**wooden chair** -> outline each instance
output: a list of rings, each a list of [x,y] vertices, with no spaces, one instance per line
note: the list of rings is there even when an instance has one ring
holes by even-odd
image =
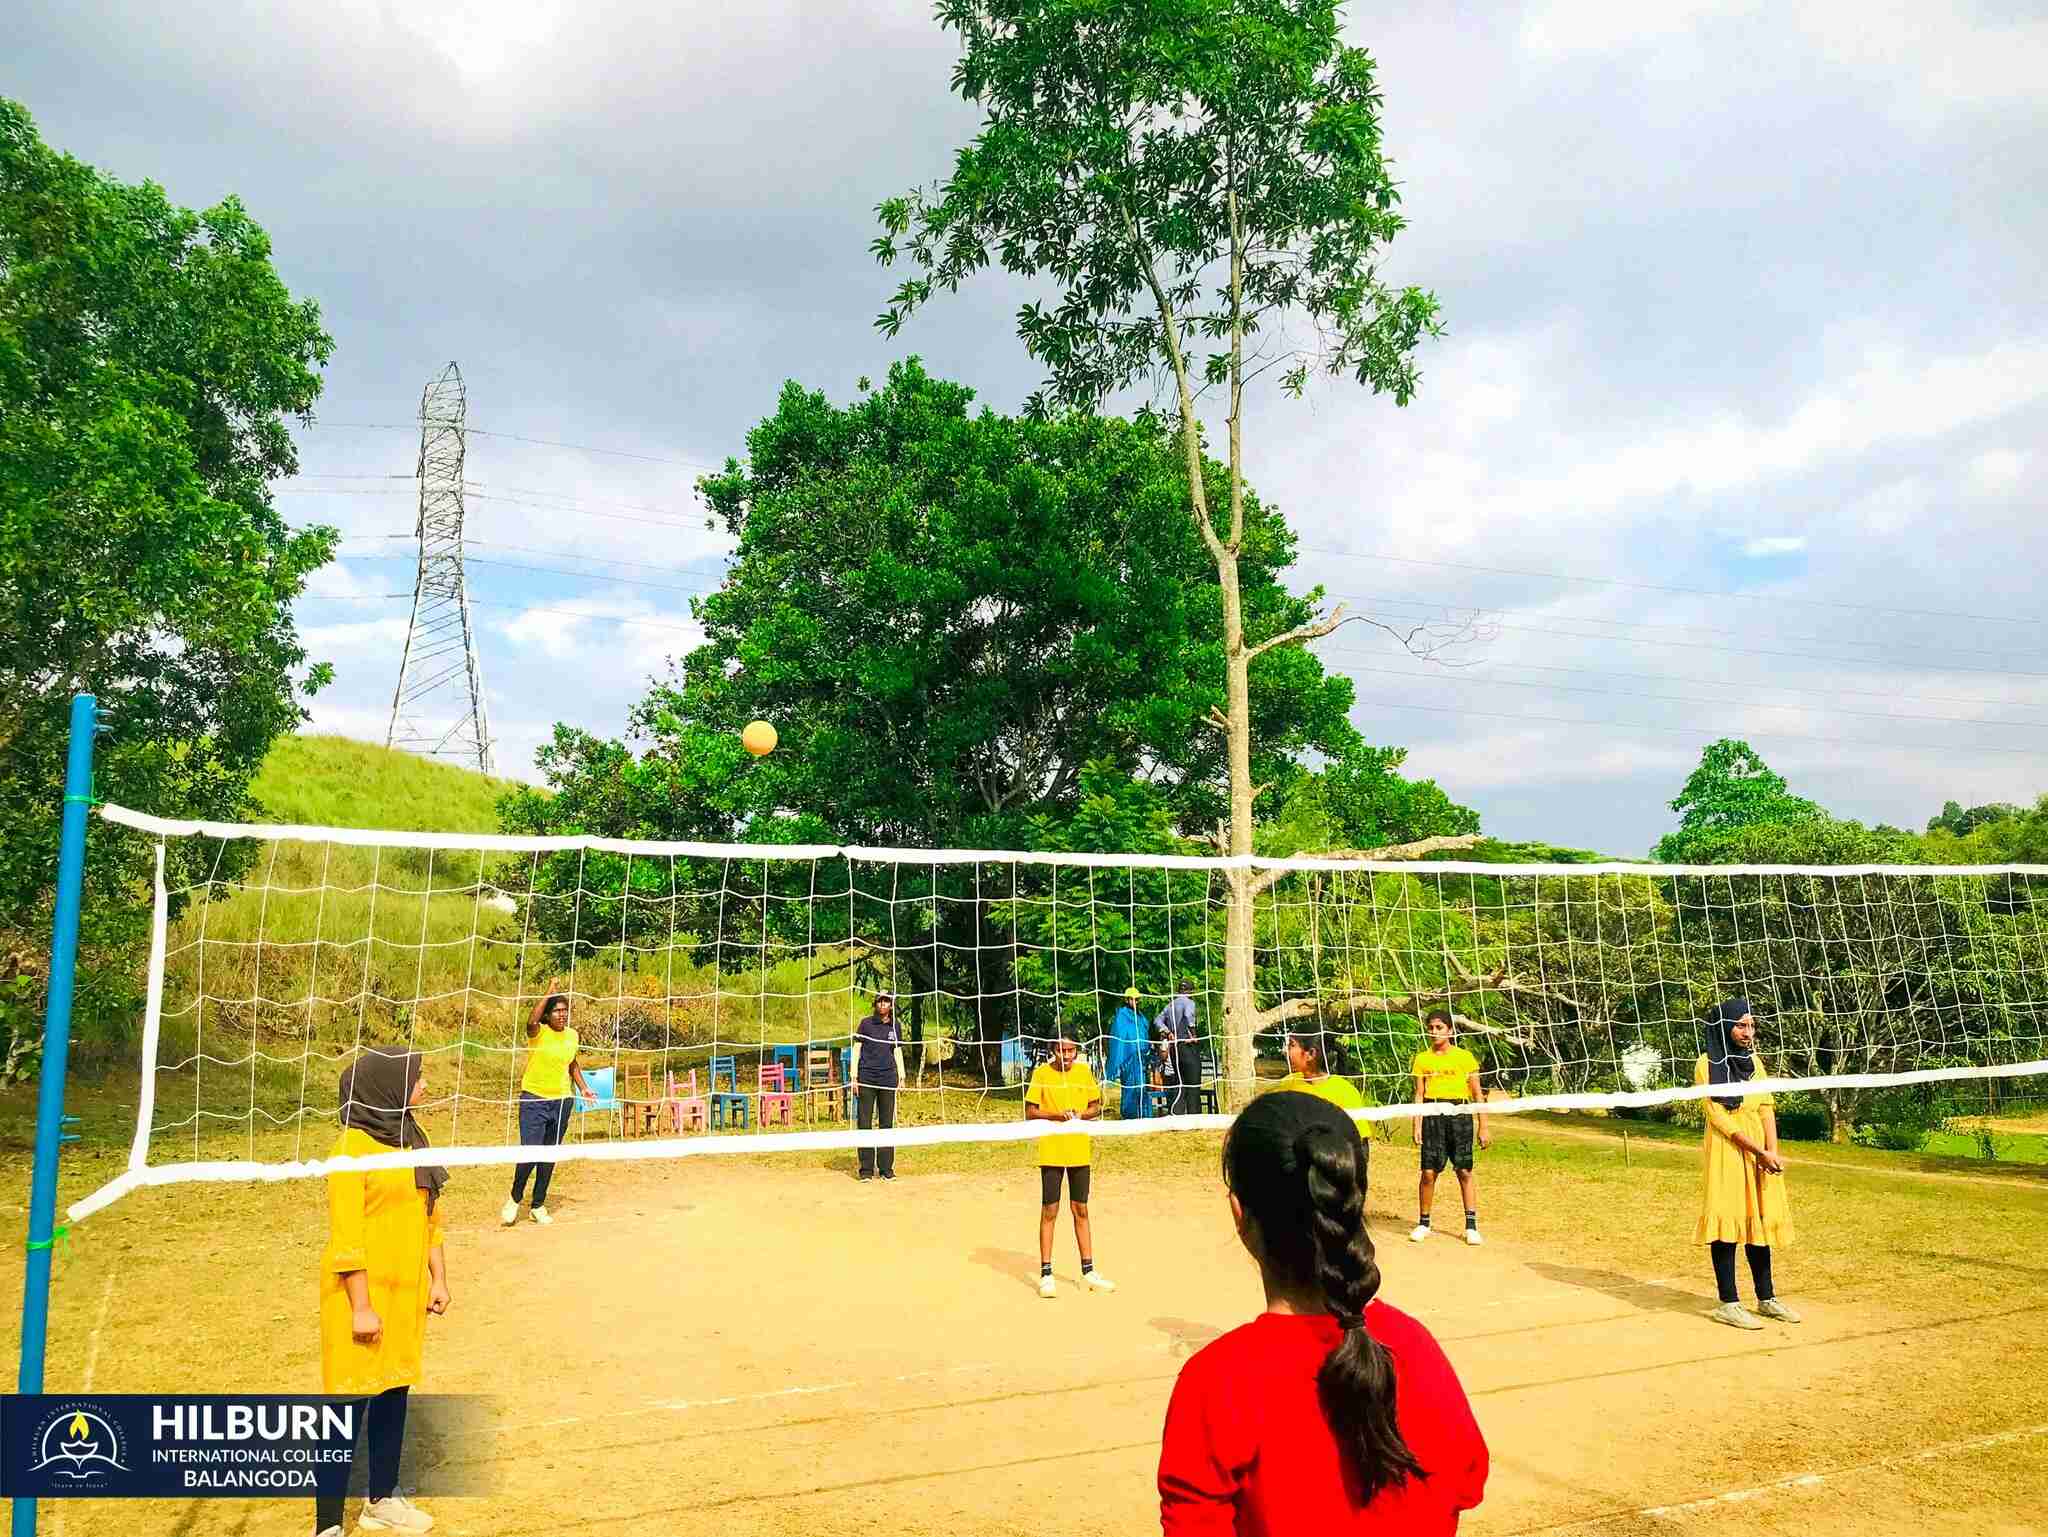
[[[1206,1052],[1201,1057],[1201,1080],[1195,1087],[1196,1108],[1199,1113],[1219,1114],[1218,1071],[1214,1058]]]
[[[731,1125],[751,1125],[751,1102],[746,1094],[738,1090],[736,1058],[732,1056],[713,1056],[709,1061],[709,1125],[711,1129],[721,1129]],[[722,1078],[727,1086],[723,1091],[719,1086]]]
[[[627,1136],[658,1135],[665,1105],[663,1100],[657,1097],[652,1086],[651,1069],[644,1065],[636,1070],[630,1067],[622,1068],[619,1074],[619,1101],[621,1134]]]
[[[792,1044],[783,1044],[770,1047],[770,1055],[773,1062],[783,1068],[785,1086],[793,1091],[801,1085],[803,1076],[801,1065],[802,1048]]]
[[[788,1087],[783,1068],[779,1063],[772,1064],[764,1063],[759,1068],[758,1096],[760,1107],[758,1122],[763,1127],[773,1125],[792,1126],[794,1118],[794,1098]]]
[[[668,1073],[666,1107],[672,1128],[679,1134],[705,1131],[708,1127],[708,1107],[706,1099],[698,1093],[697,1070],[691,1069],[680,1083],[674,1073]]]
[[[815,1122],[823,1114],[829,1114],[834,1120],[844,1119],[844,1088],[834,1071],[833,1055],[828,1049],[810,1049],[807,1054],[806,1068],[803,1084],[809,1117]]]

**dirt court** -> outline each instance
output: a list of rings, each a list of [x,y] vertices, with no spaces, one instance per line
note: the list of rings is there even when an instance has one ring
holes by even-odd
[[[573,1531],[800,1534],[1142,1533],[1159,1529],[1153,1483],[1163,1407],[1184,1357],[1261,1306],[1255,1273],[1230,1234],[1209,1134],[1105,1144],[1093,1199],[1100,1266],[1120,1290],[1084,1296],[1064,1216],[1056,1259],[1057,1300],[1036,1295],[1035,1182],[1028,1147],[906,1149],[895,1184],[854,1182],[850,1154],[564,1167],[549,1228],[498,1226],[504,1172],[458,1168],[450,1190],[453,1311],[431,1325],[424,1391],[491,1395],[497,1428],[466,1471],[493,1482],[489,1497],[422,1499],[455,1537]],[[2004,1535],[2048,1532],[2048,1183],[2007,1170],[1946,1172],[1848,1150],[1795,1150],[1794,1201],[1802,1241],[1779,1258],[1779,1287],[1807,1321],[1746,1335],[1707,1322],[1712,1280],[1690,1237],[1697,1148],[1635,1138],[1626,1154],[1610,1131],[1500,1122],[1482,1171],[1486,1246],[1409,1242],[1416,1159],[1407,1143],[1374,1144],[1372,1214],[1388,1299],[1427,1321],[1459,1367],[1495,1456],[1487,1498],[1463,1530],[1486,1537],[1542,1532],[1918,1534],[1936,1525]],[[318,1388],[312,1281],[325,1218],[317,1185],[171,1187],[136,1194],[82,1225],[57,1265],[50,1389],[290,1391]],[[300,1534],[311,1528],[305,1502],[211,1501],[50,1503],[46,1533]],[[1455,1231],[1454,1193],[1438,1209]]]

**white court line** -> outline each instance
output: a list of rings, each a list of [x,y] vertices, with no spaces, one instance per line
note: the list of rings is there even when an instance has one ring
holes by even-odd
[[[111,1271],[107,1277],[93,1327],[89,1337],[88,1350],[83,1371],[81,1392],[89,1394],[92,1388],[102,1335],[108,1318],[116,1274]],[[51,1537],[63,1537],[65,1526],[66,1502],[53,1500],[50,1525]]]
[[[1587,1520],[1584,1525],[1636,1515],[1658,1518],[1673,1518],[1759,1498],[1783,1491],[1816,1487],[1829,1479],[1879,1468],[1939,1460],[1961,1454],[1985,1450],[2048,1434],[2048,1423],[2011,1430],[1984,1437],[1928,1448],[1913,1454],[1882,1458],[1858,1465],[1835,1469],[1828,1474],[1812,1473],[1801,1474],[1745,1489],[1735,1490],[1676,1505],[1652,1507]]]

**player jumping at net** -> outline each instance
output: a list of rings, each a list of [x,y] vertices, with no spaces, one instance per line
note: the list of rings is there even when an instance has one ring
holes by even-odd
[[[1708,1244],[1720,1303],[1710,1316],[1733,1327],[1754,1330],[1764,1325],[1739,1302],[1734,1252],[1738,1243],[1744,1245],[1757,1299],[1756,1313],[1783,1323],[1798,1323],[1799,1315],[1775,1297],[1771,1249],[1792,1241],[1792,1223],[1780,1156],[1772,1095],[1735,1095],[1704,1100],[1703,1190],[1696,1240]],[[1695,1084],[1733,1085],[1768,1076],[1762,1059],[1753,1052],[1757,1026],[1748,1000],[1737,998],[1719,1004],[1705,1026],[1704,1050],[1695,1065]]]
[[[344,1170],[328,1174],[329,1238],[322,1258],[319,1307],[323,1393],[356,1400],[367,1465],[366,1501],[359,1516],[358,1531],[425,1532],[434,1520],[397,1492],[409,1389],[419,1380],[426,1317],[446,1313],[450,1300],[443,1249],[445,1168],[424,1166],[412,1169]],[[424,1097],[423,1058],[414,1052],[366,1050],[340,1075],[341,1131],[329,1157],[359,1157],[428,1145],[412,1108]],[[342,1537],[345,1496],[319,1496],[315,1516],[317,1537]]]
[[[1418,1116],[1419,1126],[1413,1134],[1420,1141],[1419,1220],[1409,1237],[1420,1244],[1430,1236],[1434,1193],[1437,1179],[1447,1163],[1455,1169],[1464,1207],[1464,1242],[1476,1246],[1482,1242],[1477,1220],[1474,1165],[1474,1137],[1482,1150],[1490,1144],[1484,1108],[1472,1115],[1461,1113]],[[1430,1009],[1425,1022],[1430,1048],[1416,1055],[1411,1065],[1418,1103],[1484,1103],[1479,1062],[1468,1050],[1453,1043],[1454,1025],[1448,1009]]]
[[[572,1088],[587,1099],[595,1098],[577,1060],[580,1043],[577,1031],[571,1025],[571,1003],[565,994],[550,994],[535,1004],[526,1026],[528,1057],[518,1105],[519,1130],[521,1145],[553,1147],[564,1141],[573,1110]],[[509,1197],[501,1210],[501,1220],[507,1227],[514,1224],[530,1178],[533,1182],[532,1221],[545,1226],[552,1222],[546,1203],[556,1165],[553,1160],[516,1163]]]
[[[1116,1286],[1094,1269],[1089,1200],[1091,1180],[1091,1138],[1085,1134],[1041,1136],[1038,1146],[1041,1198],[1039,1224],[1040,1296],[1052,1299],[1058,1293],[1052,1270],[1052,1255],[1062,1184],[1066,1186],[1079,1255],[1083,1288],[1111,1292]],[[1052,1059],[1035,1066],[1025,1096],[1027,1119],[1066,1123],[1100,1119],[1103,1093],[1090,1066],[1079,1058],[1077,1041],[1063,1033],[1056,1040]]]
[[[1264,1314],[1197,1351],[1181,1370],[1167,1410],[1158,1473],[1163,1537],[1386,1533],[1405,1537],[1446,1537],[1483,1497],[1490,1457],[1464,1391],[1442,1348],[1420,1322],[1376,1299],[1381,1277],[1365,1222],[1368,1146],[1340,1109],[1313,1093],[1278,1092],[1261,1095],[1239,1115],[1224,1141],[1223,1168],[1236,1235],[1258,1266],[1266,1303]]]

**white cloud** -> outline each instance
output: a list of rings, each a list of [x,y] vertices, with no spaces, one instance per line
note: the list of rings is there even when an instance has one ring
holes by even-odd
[[[1807,547],[1808,540],[1803,536],[1766,536],[1748,539],[1742,548],[1742,554],[1749,558],[1766,558],[1803,552]]]
[[[1970,490],[1983,497],[2001,497],[2015,490],[2021,485],[2029,462],[2026,454],[2010,449],[1998,449],[1984,452],[1973,457],[1965,467],[1964,480]]]

